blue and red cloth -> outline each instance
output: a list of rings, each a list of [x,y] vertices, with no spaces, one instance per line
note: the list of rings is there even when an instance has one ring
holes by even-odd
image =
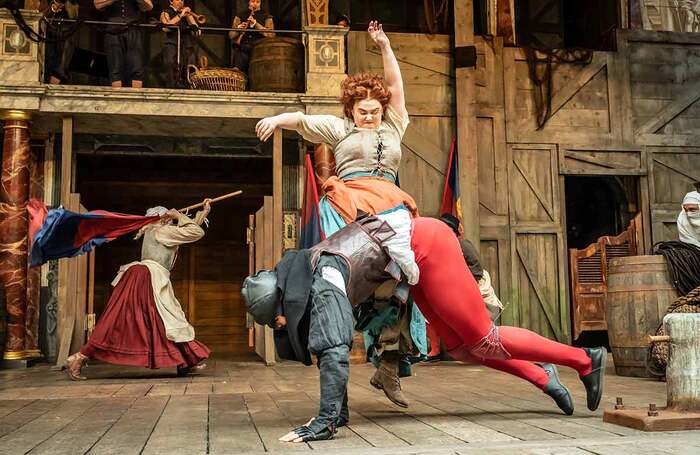
[[[462,216],[459,181],[458,154],[456,148],[456,139],[453,138],[450,153],[446,175],[440,210],[440,215],[448,213],[456,217],[460,222],[459,230],[461,235],[463,220]]]
[[[301,223],[299,248],[303,249],[310,248],[326,238],[321,225],[319,207],[319,199],[314,170],[311,160],[310,155],[306,154],[306,173],[303,204],[301,210]]]
[[[81,214],[65,210],[62,206],[56,209],[48,210],[42,202],[36,199],[31,199],[28,204],[29,222],[29,236],[31,244],[30,257],[30,266],[38,266],[50,260],[76,256],[88,252],[97,246],[101,245],[156,221],[160,220],[160,216],[142,216],[123,214],[99,210],[89,212]]]

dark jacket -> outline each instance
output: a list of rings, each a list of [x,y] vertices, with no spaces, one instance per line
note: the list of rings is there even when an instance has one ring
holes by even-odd
[[[287,324],[285,328],[274,331],[274,338],[278,356],[284,359],[298,361],[311,366],[311,358],[308,348],[309,322],[309,299],[313,276],[309,250],[291,250],[286,253],[276,267],[278,284],[282,297],[283,313],[287,320]]]
[[[460,245],[462,250],[463,256],[470,271],[476,280],[479,281],[483,276],[483,268],[480,263],[479,254],[476,249],[474,245],[468,240],[464,239],[460,239]]]
[[[385,282],[393,279],[400,280],[400,269],[396,268],[381,243],[396,235],[393,229],[385,222],[376,217],[365,214],[317,245],[311,248],[312,256],[310,257],[314,266],[322,253],[335,254],[343,257],[349,265],[350,280],[347,284],[347,295],[351,304],[356,307],[373,295],[376,289]]]
[[[353,306],[358,305],[372,295],[381,284],[396,277],[386,271],[399,268],[389,267],[392,262],[382,246],[382,242],[394,236],[395,232],[387,223],[375,217],[366,215],[359,218],[309,250],[296,250],[288,251],[276,267],[278,284],[282,297],[282,311],[287,320],[286,328],[274,331],[275,347],[280,358],[298,361],[311,366],[311,357],[308,349],[309,327],[310,294],[315,268],[321,254],[334,254],[343,257],[347,261],[349,278],[346,287],[348,299]]]

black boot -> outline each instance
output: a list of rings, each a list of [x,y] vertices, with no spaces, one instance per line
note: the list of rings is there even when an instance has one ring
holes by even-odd
[[[589,410],[594,411],[598,408],[602,396],[607,354],[607,350],[602,346],[597,348],[583,348],[586,353],[591,359],[591,366],[592,370],[589,374],[580,377],[585,387],[587,394],[587,405]]]
[[[554,365],[547,363],[540,365],[548,375],[549,379],[543,390],[548,395],[552,398],[560,409],[567,415],[572,415],[574,411],[574,405],[570,394],[568,390],[560,381],[557,369]]]

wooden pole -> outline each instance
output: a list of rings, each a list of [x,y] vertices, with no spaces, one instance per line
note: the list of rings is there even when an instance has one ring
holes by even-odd
[[[477,154],[475,63],[470,67],[464,62],[460,62],[455,58],[456,67],[455,72],[455,83],[457,116],[456,120],[457,128],[457,139],[459,166],[459,180],[462,210],[462,218],[464,222],[464,236],[475,245],[480,245],[478,167]],[[475,43],[474,39],[473,0],[454,0],[455,29],[455,57],[459,54],[469,54],[469,48],[473,48]]]
[[[239,190],[211,199],[210,203],[214,203],[242,194],[242,190]],[[204,206],[204,202],[201,202],[178,210],[181,212],[183,212]]]

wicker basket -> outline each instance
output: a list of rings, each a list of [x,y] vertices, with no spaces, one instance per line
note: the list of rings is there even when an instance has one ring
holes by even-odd
[[[246,75],[238,69],[220,68],[199,68],[194,65],[189,65],[187,73],[188,82],[193,89],[221,91],[245,91],[247,82]]]

